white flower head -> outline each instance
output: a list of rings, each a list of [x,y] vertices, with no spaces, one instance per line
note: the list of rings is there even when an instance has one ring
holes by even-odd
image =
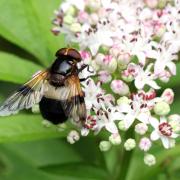
[[[175,140],[173,140],[179,136],[179,135],[174,132],[172,127],[166,119],[165,117],[160,117],[160,121],[159,121],[155,118],[154,117],[150,119],[150,124],[153,126],[154,130],[151,134],[151,140],[153,141],[157,141],[155,140],[161,139],[162,142],[164,147],[167,149],[173,147],[174,145]]]

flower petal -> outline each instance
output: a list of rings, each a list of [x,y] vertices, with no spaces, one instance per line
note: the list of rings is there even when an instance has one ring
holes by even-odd
[[[127,114],[124,118],[124,123],[126,128],[128,129],[133,123],[135,119],[135,116],[131,115],[132,114]]]
[[[153,88],[156,89],[160,89],[160,85],[159,87],[156,82],[154,80],[151,80],[147,81],[147,84]]]
[[[118,133],[118,130],[115,124],[116,123],[111,122],[106,124],[105,123],[105,128],[110,132],[113,134]]]
[[[150,137],[152,141],[155,141],[159,139],[160,138],[159,133],[155,130],[151,133]]]
[[[150,116],[149,113],[140,113],[137,117],[137,119],[143,123],[148,124],[149,124],[149,120]]]
[[[166,149],[169,149],[171,146],[170,139],[168,137],[162,136],[161,137],[161,138],[163,145]]]
[[[151,117],[149,121],[152,126],[156,129],[158,129],[159,123],[159,122],[156,118],[152,117],[152,119]]]

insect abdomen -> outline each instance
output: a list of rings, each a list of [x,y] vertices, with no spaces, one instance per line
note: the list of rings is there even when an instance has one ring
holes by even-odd
[[[41,99],[39,106],[40,104],[40,110],[42,115],[44,119],[48,120],[54,124],[57,124],[65,122],[68,118],[65,114],[63,110],[61,105],[61,101],[59,100],[52,99],[44,97],[43,96],[42,101]]]

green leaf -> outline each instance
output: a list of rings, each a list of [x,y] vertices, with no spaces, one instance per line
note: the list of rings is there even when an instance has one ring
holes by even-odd
[[[0,117],[0,143],[9,142],[15,142],[28,141],[41,139],[45,139],[59,137],[65,137],[67,133],[66,131],[60,132],[57,131],[57,126],[56,128],[53,124],[51,127],[47,128],[42,125],[42,118],[40,115],[28,114],[23,114],[21,113],[16,115],[5,117]]]
[[[42,69],[42,67],[33,63],[29,61],[13,55],[6,53],[0,52],[0,80],[5,81],[21,84],[21,83],[25,83],[28,79],[30,79],[35,72]]]
[[[72,178],[95,180],[104,179],[108,179],[109,176],[106,171],[99,167],[94,165],[89,165],[88,162],[86,163],[71,163],[59,165],[49,166],[41,168],[43,170],[46,172],[53,174],[60,175],[62,174],[66,176],[72,176]]]
[[[0,10],[1,14],[0,19],[0,35],[11,42],[19,46],[32,54],[39,59],[42,64],[47,66],[51,62],[54,57],[54,55],[58,48],[64,45],[64,42],[61,37],[58,41],[58,38],[53,36],[50,30],[52,28],[51,21],[53,17],[53,11],[57,8],[60,1],[58,0],[49,1],[47,0],[30,0],[26,1],[22,0],[10,0],[8,1],[4,0],[0,0]]]
[[[68,178],[64,178],[64,176],[57,176],[43,172],[42,170],[38,169],[35,167],[23,157],[15,152],[14,153],[14,149],[6,148],[6,146],[2,145],[0,147],[0,162],[1,166],[0,171],[0,179],[3,180],[14,180],[12,179],[19,180],[37,180],[41,179],[46,180],[57,180],[61,179],[66,180],[71,180]],[[35,157],[30,157],[33,158]]]
[[[78,162],[82,162],[82,158],[81,157],[78,153],[74,151],[74,145],[69,144],[68,142],[63,139],[50,139],[27,142],[17,143],[7,143],[3,146],[7,149],[13,150],[13,152],[24,158],[28,162],[29,162],[34,166],[38,167],[52,165],[72,163]]]

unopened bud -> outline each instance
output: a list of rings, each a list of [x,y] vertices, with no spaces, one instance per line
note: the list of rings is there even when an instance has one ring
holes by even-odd
[[[141,135],[143,135],[147,132],[148,128],[148,126],[146,124],[142,123],[138,123],[135,127],[135,132]]]
[[[125,151],[130,151],[136,147],[136,143],[135,140],[130,138],[131,139],[126,140],[125,144],[124,142],[124,148],[127,150]]]
[[[103,64],[103,60],[105,56],[104,54],[100,53],[99,52],[95,58],[95,62],[99,65],[102,66]]]
[[[117,60],[118,64],[118,68],[121,69],[121,70],[126,68],[131,59],[131,56],[127,53],[123,53],[125,54],[120,54],[118,57],[118,62]]]
[[[152,144],[149,138],[144,137],[144,138],[141,139],[139,145],[139,147],[141,150],[146,152],[151,148]]]
[[[63,22],[66,24],[71,25],[74,21],[74,20],[73,16],[72,16],[68,14],[69,15],[64,16]]]
[[[117,66],[117,62],[115,58],[114,57],[110,55],[106,55],[103,60],[103,62],[102,67],[110,73],[112,73],[116,70]]]
[[[129,99],[125,96],[122,97],[117,100],[117,104],[120,105],[125,104],[129,104],[130,100],[131,99]]]
[[[174,93],[172,89],[168,88],[169,89],[165,89],[161,97],[162,97],[165,102],[169,104],[172,104],[174,99]]]
[[[154,155],[150,154],[146,154],[144,158],[144,163],[149,166],[152,166],[156,164],[156,159]]]
[[[79,133],[75,130],[74,130],[70,131],[70,132],[67,137],[67,141],[71,144],[73,144],[80,139]]]
[[[172,114],[174,115],[171,115],[168,117],[169,123],[173,129],[173,132],[178,133],[180,133],[180,115],[176,114]]]
[[[112,78],[110,74],[106,71],[101,71],[97,74],[99,74],[99,80],[104,83],[106,83],[110,82]]]
[[[101,141],[99,145],[100,150],[103,151],[108,151],[111,147],[111,143],[108,141]]]
[[[127,129],[125,124],[124,121],[119,121],[118,126],[119,129],[123,131],[126,131]]]
[[[163,116],[167,115],[170,111],[170,107],[169,104],[163,101],[162,102],[158,102],[154,107],[154,110],[155,114],[160,115],[158,116]]]
[[[80,32],[81,30],[81,24],[79,23],[73,23],[72,25],[71,23],[70,30],[75,33],[77,32]]]
[[[121,138],[119,134],[113,134],[109,137],[109,141],[114,145],[118,145],[121,144]]]
[[[99,20],[99,18],[97,14],[96,13],[92,13],[90,16],[90,20],[91,24],[97,24]]]
[[[76,8],[74,6],[70,6],[66,12],[66,14],[73,16],[74,16],[76,12]]]
[[[87,22],[88,18],[88,16],[87,12],[83,11],[80,11],[78,14],[78,21],[81,23],[83,23]]]
[[[129,92],[129,87],[121,80],[113,80],[111,83],[111,88],[113,92],[122,96],[127,95]]]

